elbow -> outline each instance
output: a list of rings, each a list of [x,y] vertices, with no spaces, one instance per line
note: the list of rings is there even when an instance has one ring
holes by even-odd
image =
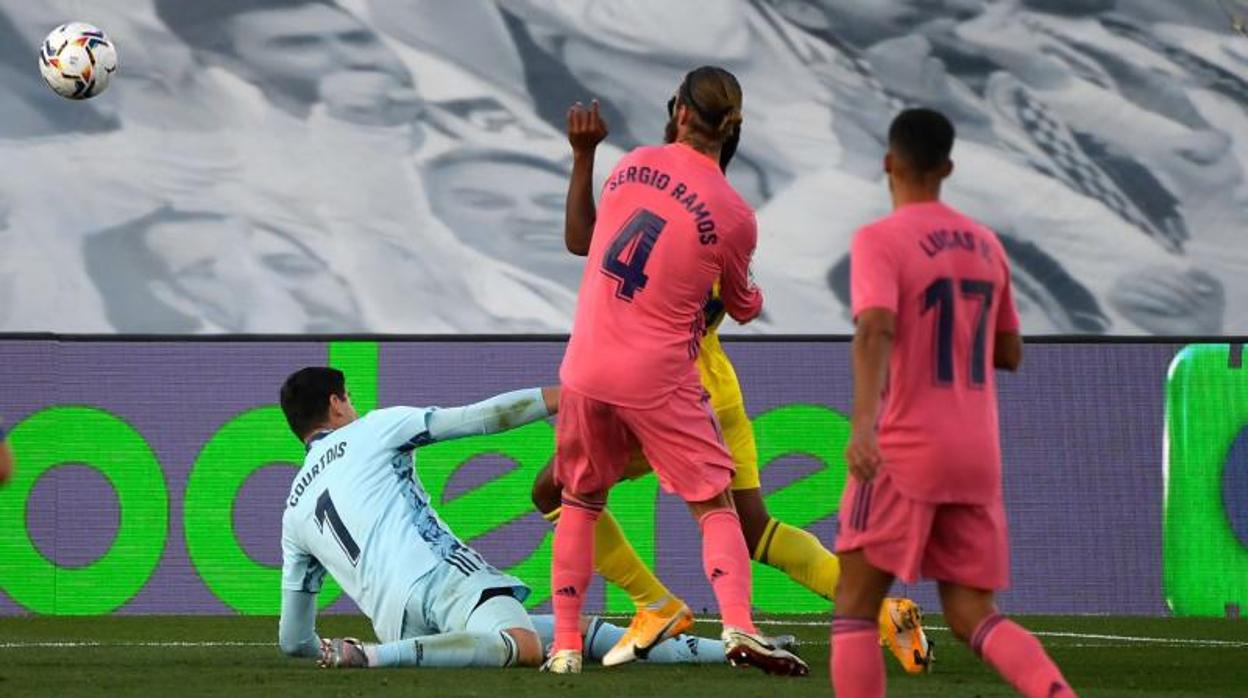
[[[895,329],[890,326],[876,325],[878,326],[860,327],[855,336],[855,342],[865,348],[872,349],[882,347],[890,347],[895,339]]]
[[[864,333],[864,339],[873,343],[892,343],[895,338],[895,328],[881,326],[868,329]]]
[[[574,212],[568,212],[565,224],[565,246],[568,252],[576,256],[584,257],[589,255],[593,236],[594,224],[593,219],[586,219]]]
[[[856,360],[868,357],[887,357],[891,355],[895,337],[895,330],[890,327],[875,327],[867,328],[859,327],[854,336],[851,347]]]
[[[739,324],[746,324],[758,318],[761,313],[761,306],[744,310],[732,310],[728,311],[729,316]]]
[[[746,324],[756,319],[761,315],[764,306],[762,293],[755,290],[753,294],[739,301],[734,299],[731,303],[725,297],[725,310],[730,317],[739,324]]]
[[[854,338],[854,344],[857,348],[871,350],[890,349],[894,340],[896,331],[896,316],[894,311],[883,308],[870,308],[859,313],[856,319],[856,326]]]

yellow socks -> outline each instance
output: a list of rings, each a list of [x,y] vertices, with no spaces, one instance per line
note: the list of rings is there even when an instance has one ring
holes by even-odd
[[[773,518],[768,523],[754,553],[754,559],[784,572],[792,579],[819,595],[830,600],[833,598],[840,573],[839,559],[826,549],[814,535],[804,530],[781,522]]]
[[[643,562],[625,537],[618,523],[609,510],[604,510],[598,519],[594,532],[594,568],[607,581],[623,589],[638,608],[652,605],[672,596],[669,591]],[[543,515],[552,524],[558,521],[561,507]]]

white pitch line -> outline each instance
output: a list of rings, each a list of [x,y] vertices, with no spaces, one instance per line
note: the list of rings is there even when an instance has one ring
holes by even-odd
[[[1215,647],[1248,648],[1248,642],[1240,641],[1209,639],[1170,638],[1070,632],[1059,631],[1031,631],[1034,635],[1042,637],[1068,638],[1086,640],[1101,640],[1132,644],[1150,644],[1180,646]],[[830,622],[810,621],[756,620],[754,624],[764,626],[795,627],[826,627],[830,629]],[[923,629],[940,632],[950,632],[950,628],[942,626],[925,625]],[[629,617],[617,616],[601,616],[609,620],[629,620]],[[719,620],[711,616],[702,619],[712,623]]]
[[[1151,644],[1182,645],[1213,647],[1248,647],[1248,642],[1210,639],[1166,638],[1125,636],[1106,634],[1096,634],[1053,631],[1032,631],[1034,635],[1045,637],[1051,637],[1114,641],[1130,643]],[[947,628],[938,628],[942,630],[947,630]]]
[[[246,647],[266,647],[275,646],[274,643],[228,641],[215,642],[195,641],[153,641],[131,642],[127,641],[111,642],[89,641],[34,641],[32,642],[0,642],[0,649],[48,649],[73,648],[116,647],[185,648]]]
[[[125,647],[164,648],[274,647],[274,643],[266,642],[223,641],[216,642],[198,641],[126,641],[112,642],[90,641],[6,641],[0,643],[0,649],[47,649]],[[1092,640],[1130,644],[1148,644],[1173,647],[1213,647],[1248,648],[1248,642],[1210,639],[1170,638],[1056,631],[1032,631],[1035,636],[1046,637]],[[795,621],[757,620],[756,625],[784,627],[830,627],[829,623],[817,621]],[[950,632],[948,627],[928,625],[925,630],[940,632]],[[1067,646],[1076,647],[1097,647],[1110,645],[1082,643]],[[608,620],[629,620],[621,616],[601,616]],[[828,644],[825,642],[803,642],[808,646]],[[704,618],[710,622],[716,619]]]

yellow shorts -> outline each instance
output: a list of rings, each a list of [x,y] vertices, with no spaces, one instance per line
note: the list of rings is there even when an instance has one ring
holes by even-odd
[[[720,422],[725,443],[734,461],[735,471],[731,486],[734,491],[761,488],[757,451],[752,424],[745,410],[743,396],[734,368],[719,342],[717,333],[709,333],[703,341],[697,364],[701,377],[703,386],[711,396],[711,403]],[[633,480],[651,471],[650,465],[638,450],[633,455],[623,477]]]

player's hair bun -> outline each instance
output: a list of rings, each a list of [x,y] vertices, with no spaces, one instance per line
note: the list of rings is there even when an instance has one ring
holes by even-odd
[[[732,109],[725,115],[718,128],[718,133],[722,138],[726,138],[732,135],[743,121],[743,116],[741,108],[737,107]]]
[[[738,80],[729,70],[716,66],[702,66],[689,73],[685,83],[686,100],[697,116],[697,120],[707,135],[718,140],[725,140],[737,130],[743,121],[743,94]]]

